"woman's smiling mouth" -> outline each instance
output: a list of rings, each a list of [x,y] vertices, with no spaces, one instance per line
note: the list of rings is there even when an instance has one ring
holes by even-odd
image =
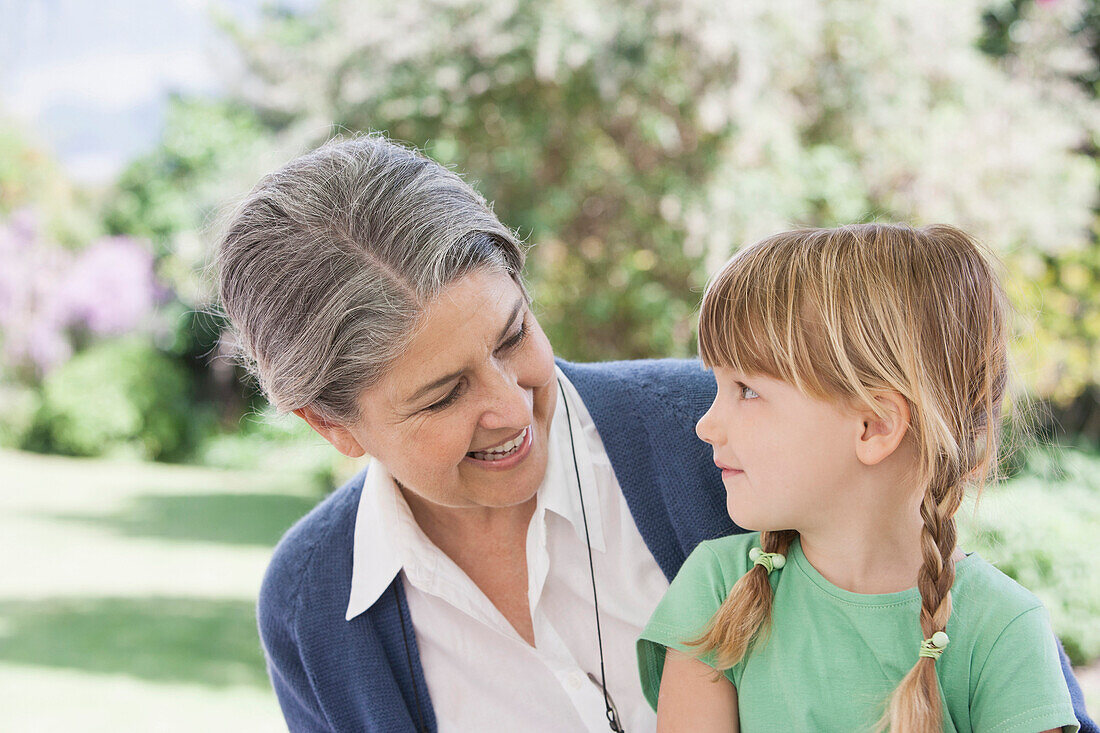
[[[529,425],[523,429],[520,433],[511,439],[500,444],[480,451],[470,451],[466,458],[489,463],[497,463],[517,456],[521,453],[525,454],[530,442],[527,437],[532,433]]]

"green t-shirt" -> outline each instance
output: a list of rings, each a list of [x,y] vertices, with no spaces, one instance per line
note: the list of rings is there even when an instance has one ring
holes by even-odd
[[[885,594],[858,594],[833,586],[807,561],[797,539],[789,550],[785,567],[770,574],[774,595],[771,634],[724,675],[737,687],[741,731],[871,731],[884,711],[887,699],[916,661],[922,635],[918,620],[921,599],[916,588]],[[1068,733],[1079,730],[1047,615],[1038,599],[974,553],[957,563],[953,594],[953,611],[946,629],[951,641],[936,664],[945,716],[945,732],[1035,733],[1060,726]],[[759,543],[759,534],[753,533],[704,542],[687,559],[643,631],[637,646],[642,688],[651,706],[656,707],[666,647],[692,653],[682,641],[697,637],[735,583],[752,566],[747,552]],[[712,655],[702,659],[713,667]]]

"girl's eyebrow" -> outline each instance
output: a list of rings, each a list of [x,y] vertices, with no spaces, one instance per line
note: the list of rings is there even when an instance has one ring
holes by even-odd
[[[461,376],[467,370],[463,369],[458,370],[444,375],[421,387],[417,390],[405,400],[405,404],[415,402],[426,394],[436,389]],[[513,307],[507,320],[504,327],[499,334],[497,340],[499,342],[504,340],[508,333],[517,315],[523,307],[525,303],[525,298],[521,295]]]

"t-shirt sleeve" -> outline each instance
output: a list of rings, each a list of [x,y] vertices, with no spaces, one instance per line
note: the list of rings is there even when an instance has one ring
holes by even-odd
[[[660,681],[667,648],[694,655],[695,649],[684,642],[698,637],[726,597],[728,591],[718,556],[704,543],[698,546],[686,560],[652,615],[637,643],[637,654],[643,692],[651,707],[656,710]],[[713,667],[713,654],[700,658]]]
[[[1076,733],[1079,728],[1061,666],[1055,639],[1044,608],[1039,606],[1022,613],[1007,625],[994,643],[986,660],[979,671],[970,704],[971,727],[975,733],[1031,733],[1060,728],[1066,733]]]

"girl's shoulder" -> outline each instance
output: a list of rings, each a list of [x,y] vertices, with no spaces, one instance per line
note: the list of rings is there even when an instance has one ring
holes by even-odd
[[[981,557],[971,554],[956,564],[956,580],[952,587],[952,613],[946,628],[951,640],[943,659],[937,665],[942,679],[955,680],[943,687],[949,709],[956,719],[967,719],[970,730],[1036,730],[1074,726],[1076,721],[1055,636],[1047,612],[1039,598]]]
[[[1043,608],[1042,600],[975,552],[956,563],[956,578],[952,588],[954,611],[964,615],[973,623],[988,627],[1003,627],[1022,614]]]
[[[754,565],[748,555],[752,548],[760,546],[760,532],[748,532],[735,534],[701,542],[685,562],[685,566],[699,570],[705,567],[710,568],[714,574],[722,579],[724,585],[728,589]]]
[[[1052,642],[1049,615],[1041,600],[1031,592],[980,556],[973,552],[956,564],[956,578],[952,588],[952,616],[949,626],[954,628],[956,634],[966,637],[975,661],[985,657],[996,647],[1020,642],[1022,637],[1044,642]]]

